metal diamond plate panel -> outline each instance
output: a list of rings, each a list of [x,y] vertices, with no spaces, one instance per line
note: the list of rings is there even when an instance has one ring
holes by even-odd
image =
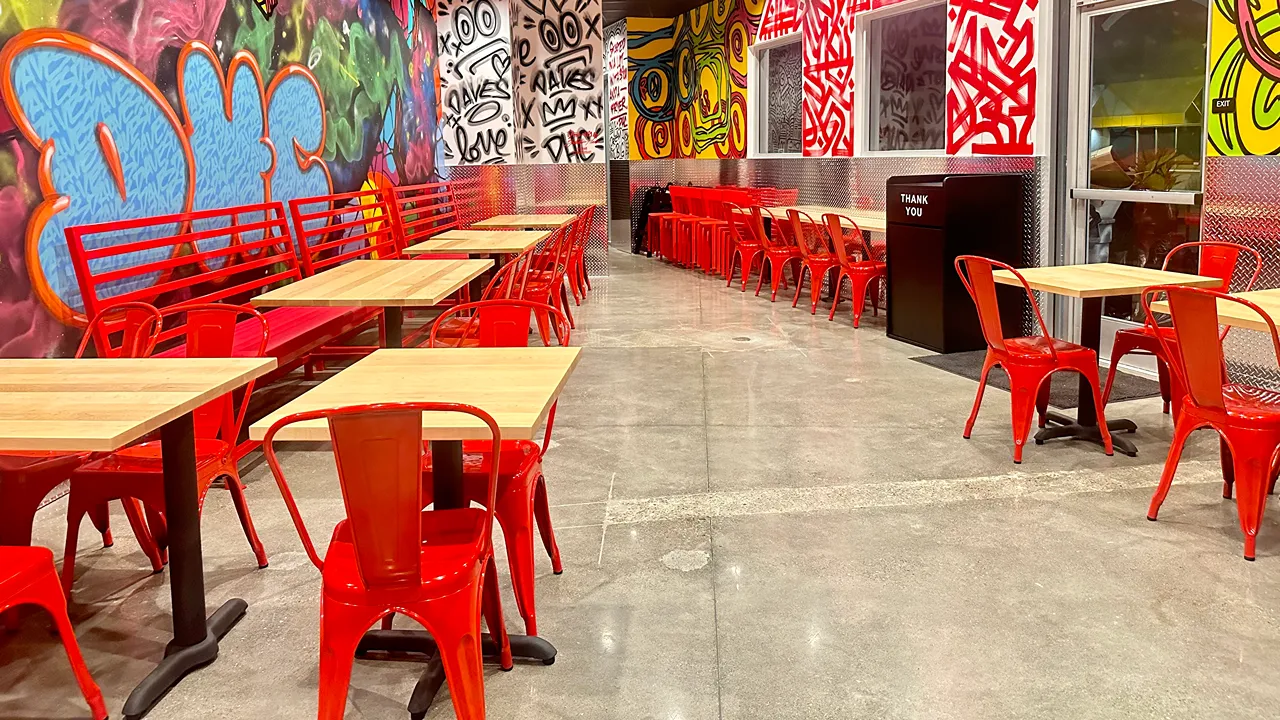
[[[589,205],[596,205],[586,251],[586,264],[589,275],[607,275],[608,215],[606,205],[607,185],[605,163],[576,163],[537,165],[484,165],[449,167],[449,179],[454,184],[462,222],[468,224],[499,214],[572,212]]]
[[[1202,214],[1202,239],[1236,242],[1257,249],[1263,257],[1263,268],[1255,289],[1280,287],[1280,202],[1280,157],[1209,157],[1205,159],[1204,195]],[[1280,386],[1280,373],[1270,339],[1263,333],[1239,331],[1228,334],[1225,347],[1233,379],[1276,387]]]

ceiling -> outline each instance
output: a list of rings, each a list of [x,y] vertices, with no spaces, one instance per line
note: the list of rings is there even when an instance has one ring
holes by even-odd
[[[604,21],[605,27],[625,17],[674,17],[702,4],[708,0],[602,0]]]

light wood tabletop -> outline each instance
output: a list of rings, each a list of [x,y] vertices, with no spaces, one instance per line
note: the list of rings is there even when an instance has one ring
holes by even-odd
[[[1169,284],[1193,287],[1217,287],[1222,281],[1217,278],[1109,263],[1086,264],[1018,269],[1033,290],[1080,298],[1092,298],[1139,294],[1146,288],[1156,285]],[[994,274],[995,282],[1008,285],[1020,285],[1018,279],[1007,270],[997,270]]]
[[[53,451],[112,451],[126,445],[207,402],[275,369],[277,360],[271,358],[150,358],[142,359],[0,359],[0,450]]]
[[[389,307],[424,307],[436,305],[493,265],[492,260],[353,260],[250,299],[253,306],[312,306],[353,307],[366,306]]]
[[[1238,303],[1219,299],[1218,304],[1218,318],[1220,324],[1265,332],[1269,332],[1269,327],[1265,320],[1251,309]],[[1237,293],[1236,296],[1254,303],[1270,316],[1275,323],[1280,316],[1280,288]],[[1167,301],[1162,300],[1151,303],[1152,312],[1168,314],[1170,310]]]
[[[514,348],[379,349],[250,426],[250,439],[262,440],[273,422],[285,416],[302,411],[369,403],[431,401],[471,404],[491,414],[499,425],[503,439],[533,439],[538,426],[558,396],[579,359],[580,348],[542,347]],[[460,440],[489,438],[488,429],[477,418],[456,413],[423,413],[424,440]],[[276,437],[281,440],[328,441],[331,437],[323,420],[292,425]]]
[[[552,234],[547,230],[472,230],[450,230],[404,249],[404,255],[418,255],[460,253],[474,255],[497,254],[519,254]]]
[[[472,224],[472,228],[479,229],[552,229],[559,227],[574,220],[578,216],[570,214],[509,214],[495,216]]]
[[[764,208],[781,220],[787,215],[787,211],[793,209],[810,215],[815,221],[820,222],[825,214],[832,213],[851,219],[862,230],[868,232],[885,232],[887,228],[887,222],[886,215],[883,211],[810,205],[795,205],[793,206],[773,206]],[[740,209],[739,212],[750,212],[746,209]],[[842,225],[849,226],[849,224],[842,221]]]

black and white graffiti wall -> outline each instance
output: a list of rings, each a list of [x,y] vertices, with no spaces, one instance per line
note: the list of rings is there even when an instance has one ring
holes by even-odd
[[[512,29],[514,72],[514,136],[517,162],[527,163],[604,162],[604,129],[602,8],[600,0],[512,0]]]
[[[628,102],[628,60],[626,19],[622,19],[605,29],[605,59],[608,160],[625,160],[629,159]]]
[[[441,55],[439,64],[443,105],[446,160],[449,165],[498,164],[513,162],[515,158],[514,107],[513,102],[511,56],[511,26],[508,0],[438,0],[437,21]]]

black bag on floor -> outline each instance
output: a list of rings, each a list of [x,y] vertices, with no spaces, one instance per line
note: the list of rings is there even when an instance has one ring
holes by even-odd
[[[670,195],[667,188],[670,185],[663,187],[651,187],[644,190],[638,220],[633,230],[632,251],[635,255],[645,250],[647,256],[652,257],[652,250],[646,247],[645,239],[650,213],[657,213],[671,212],[672,208]]]

